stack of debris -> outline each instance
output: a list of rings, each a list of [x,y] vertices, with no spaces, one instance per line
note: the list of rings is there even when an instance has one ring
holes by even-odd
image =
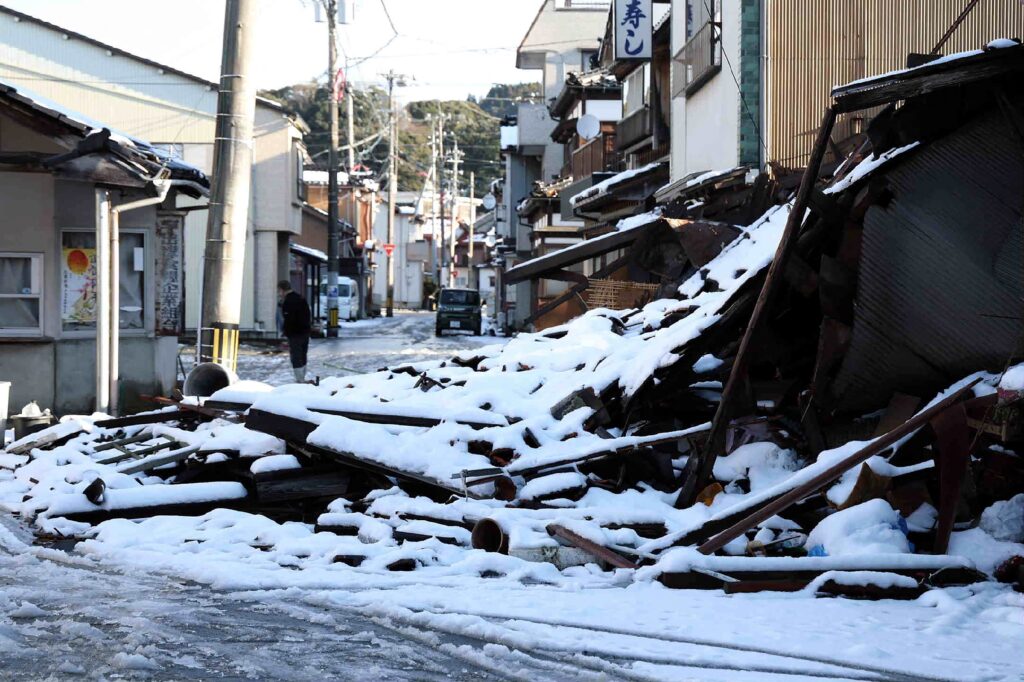
[[[394,367],[371,374],[259,391],[235,387],[154,413],[117,420],[69,420],[9,447],[1,460],[0,500],[50,533],[80,534],[102,519],[232,508],[315,524],[314,533],[340,537],[331,559],[367,570],[409,570],[457,560],[473,548],[564,567],[592,562],[673,587],[720,588],[730,592],[785,590],[864,597],[911,597],[930,587],[994,578],[1021,585],[1024,553],[1024,367],[1020,361],[1024,160],[1024,97],[1012,85],[1024,70],[1024,46],[1000,45],[837,89],[798,193],[744,226],[730,226],[729,243],[676,284],[673,294],[634,310],[594,309],[567,324],[439,362]],[[873,121],[866,145],[832,176],[820,181],[820,164],[836,112],[895,103]],[[723,192],[739,192],[732,174],[696,181],[709,206],[716,181]]]

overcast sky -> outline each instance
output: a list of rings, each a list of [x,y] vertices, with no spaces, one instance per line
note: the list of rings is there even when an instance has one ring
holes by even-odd
[[[543,0],[357,0],[354,23],[340,27],[341,49],[353,61],[348,78],[358,83],[382,83],[380,75],[390,68],[416,79],[399,93],[402,99],[463,99],[469,94],[484,95],[492,83],[515,83],[539,80],[539,72],[515,69],[515,51]],[[225,0],[0,0],[7,6],[147,58],[211,80],[218,80]],[[269,89],[311,80],[327,72],[327,23],[314,23],[313,0],[256,0],[260,8],[256,74],[258,87]],[[383,8],[387,8],[399,35],[388,44],[394,33]]]

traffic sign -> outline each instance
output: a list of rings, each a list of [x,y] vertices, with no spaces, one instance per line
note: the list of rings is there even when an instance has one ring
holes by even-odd
[[[383,248],[387,256],[390,257],[393,253],[395,248],[395,244],[390,243],[383,244]]]

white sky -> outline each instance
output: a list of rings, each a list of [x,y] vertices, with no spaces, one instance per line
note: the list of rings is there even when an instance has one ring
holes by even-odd
[[[390,68],[416,79],[397,93],[402,100],[431,99],[463,99],[469,94],[484,95],[491,84],[539,81],[540,72],[515,69],[515,51],[543,0],[356,0],[355,23],[340,27],[341,48],[353,60],[373,54],[388,42],[393,33],[383,8],[386,4],[399,35],[381,54],[349,69],[349,80],[362,84],[384,82],[380,75]],[[75,31],[138,55],[213,81],[218,79],[225,0],[0,0],[11,8]],[[255,70],[258,87],[268,89],[310,80],[325,73],[327,64],[327,23],[314,23],[313,0],[257,0],[261,9]]]

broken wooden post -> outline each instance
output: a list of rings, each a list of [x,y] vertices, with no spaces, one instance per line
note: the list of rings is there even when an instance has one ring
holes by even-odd
[[[820,168],[836,117],[836,109],[831,105],[825,112],[813,149],[775,254],[768,271],[765,282],[745,330],[728,379],[723,391],[704,450],[697,457],[697,463],[688,469],[688,474],[676,502],[676,508],[691,506],[699,493],[710,481],[715,461],[724,451],[727,427],[733,415],[740,387],[746,384],[752,341],[784,277],[788,257],[792,251],[804,219],[811,192],[817,180]]]
[[[546,528],[549,535],[559,538],[578,548],[587,552],[596,558],[616,568],[637,569],[638,565],[626,559],[617,553],[609,549],[591,541],[568,529],[558,524],[549,524]]]

